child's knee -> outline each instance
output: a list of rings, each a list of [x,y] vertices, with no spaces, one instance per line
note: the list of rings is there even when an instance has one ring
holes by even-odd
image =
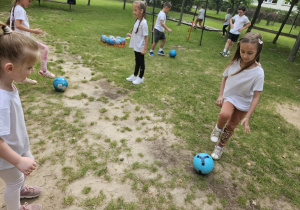
[[[218,118],[221,119],[229,120],[228,119],[230,118],[230,114],[226,112],[222,111],[219,113],[219,114]]]

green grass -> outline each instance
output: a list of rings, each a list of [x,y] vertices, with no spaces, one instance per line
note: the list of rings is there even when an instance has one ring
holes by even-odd
[[[167,20],[167,26],[172,29],[173,33],[166,33],[167,41],[164,49],[167,53],[172,49],[177,50],[177,57],[173,59],[156,55],[157,45],[154,58],[146,56],[145,85],[134,86],[124,80],[134,71],[134,57],[133,50],[127,47],[122,48],[108,47],[99,43],[98,39],[102,34],[124,36],[132,27],[135,21],[130,4],[126,4],[126,10],[122,9],[124,3],[117,1],[91,1],[91,6],[87,6],[85,0],[77,0],[77,5],[72,8],[72,12],[68,12],[68,6],[45,2],[39,8],[37,0],[26,10],[30,18],[31,28],[41,28],[49,34],[41,39],[48,45],[55,46],[57,54],[62,52],[63,46],[56,42],[68,44],[67,52],[71,55],[81,56],[81,60],[74,59],[74,63],[80,63],[92,69],[95,76],[91,80],[95,81],[105,78],[124,90],[135,104],[135,111],[140,113],[141,107],[145,107],[165,122],[173,125],[173,132],[184,141],[173,143],[172,150],[176,153],[183,148],[189,150],[193,154],[200,152],[210,153],[213,147],[209,140],[209,136],[218,116],[219,108],[215,106],[223,71],[228,61],[218,55],[225,43],[218,32],[204,32],[203,43],[199,46],[201,30],[193,31],[189,42],[186,41],[189,27],[183,25],[178,27],[176,23]],[[264,40],[264,47],[261,57],[261,63],[265,72],[265,83],[260,102],[250,122],[252,134],[246,135],[240,126],[229,143],[227,152],[217,164],[225,171],[227,167],[240,169],[231,173],[231,185],[237,187],[241,194],[233,202],[244,209],[249,200],[268,197],[275,200],[281,199],[300,209],[299,167],[300,131],[294,126],[288,123],[276,111],[276,104],[281,103],[299,104],[300,54],[293,63],[288,62],[287,58],[295,40],[281,36],[275,45],[271,43],[275,35],[262,32]],[[84,110],[65,107],[61,101],[64,95],[56,93],[51,87],[51,80],[40,78],[38,89],[25,85],[19,87],[27,123],[40,122],[46,123],[40,131],[48,135],[48,140],[39,139],[33,150],[41,165],[50,160],[53,164],[66,161],[66,148],[81,151],[72,159],[76,161],[76,167],[65,165],[62,172],[66,179],[57,182],[57,186],[64,192],[69,184],[84,177],[88,171],[107,180],[111,180],[107,166],[108,162],[117,161],[115,157],[128,147],[125,140],[104,138],[98,135],[98,143],[87,147],[89,140],[86,135]],[[141,202],[127,203],[121,197],[107,201],[107,209],[155,209],[162,203],[166,209],[177,209],[172,202],[171,195],[163,197],[149,196],[148,192],[151,186],[167,191],[177,187],[186,188],[193,184],[192,190],[196,191],[223,187],[222,172],[211,173],[208,178],[192,174],[183,166],[164,168],[170,178],[165,184],[161,179],[146,180],[135,174],[139,170],[145,170],[151,173],[158,173],[158,168],[163,169],[159,159],[156,164],[147,162],[135,162],[125,171],[124,180],[130,180],[133,189],[141,195]],[[99,107],[94,113],[110,121],[122,121],[130,118],[130,113],[124,112],[122,117],[105,116],[109,108]],[[80,205],[89,207],[101,205],[106,198],[101,191],[98,196],[85,198]],[[57,147],[62,148],[51,157],[45,157],[39,153],[40,149],[45,150],[45,141],[55,142]],[[90,97],[84,93],[72,97],[72,100],[87,100],[91,102],[100,101],[112,107],[108,98],[96,96]],[[222,205],[227,206],[232,203],[224,194],[208,194],[207,203],[212,203],[217,199],[221,200]],[[51,69],[56,74],[63,70],[57,67],[65,61],[61,59],[55,62],[48,62]],[[207,18],[206,25],[221,29],[222,23]],[[148,127],[149,117],[141,115],[135,122]],[[62,199],[62,204],[71,205],[77,200],[71,195]],[[195,199],[195,195],[188,193],[184,199],[188,204]],[[9,3],[2,3],[1,12],[9,10]],[[130,133],[132,128],[124,126],[119,132]],[[71,124],[60,116],[69,116],[74,120]],[[150,30],[152,16],[147,15],[148,25]],[[143,138],[135,137],[134,141],[142,142]],[[36,105],[39,101],[43,101],[43,108]],[[191,16],[184,15],[184,19],[191,21]],[[154,127],[155,132],[160,131],[160,127]],[[155,141],[154,137],[149,137],[148,141]],[[33,74],[32,80],[40,76]],[[281,158],[283,153],[287,158]]]

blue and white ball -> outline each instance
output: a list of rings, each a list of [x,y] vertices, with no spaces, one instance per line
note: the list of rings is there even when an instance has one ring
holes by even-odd
[[[116,45],[120,45],[121,43],[121,39],[116,39],[115,42]]]
[[[121,45],[125,45],[126,43],[126,39],[124,38],[119,39],[121,40]]]
[[[109,37],[110,39],[114,39],[116,38],[112,35],[110,35]]]
[[[205,153],[200,153],[196,155],[193,160],[193,164],[196,171],[202,174],[207,174],[211,172],[213,170],[214,166],[214,162],[211,156]]]
[[[107,42],[109,38],[107,36],[103,37],[103,38],[102,42],[106,43]]]
[[[115,42],[115,40],[111,38],[108,38],[108,39],[107,43],[111,45],[113,45]]]
[[[104,38],[108,36],[105,35],[103,35],[101,36],[101,40],[102,42]]]
[[[62,77],[57,77],[55,80],[54,78],[53,85],[56,90],[60,92],[64,92],[67,88],[68,87],[68,83],[66,79]]]

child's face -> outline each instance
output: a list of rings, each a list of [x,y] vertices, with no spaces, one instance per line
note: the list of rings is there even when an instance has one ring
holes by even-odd
[[[239,16],[243,16],[245,13],[246,12],[242,10],[238,10],[238,14]]]
[[[166,14],[167,13],[169,12],[171,8],[170,8],[166,6],[163,8],[163,10]]]
[[[257,44],[253,43],[240,43],[240,52],[241,60],[242,58],[243,62],[248,63],[255,59],[257,52]]]
[[[30,60],[24,63],[19,62],[21,63],[15,64],[13,66],[13,70],[12,79],[17,82],[21,82],[32,73],[33,73],[34,69],[34,64],[36,63],[36,59],[30,59]]]
[[[25,8],[26,8],[31,4],[32,0],[21,0],[19,1],[21,6]]]
[[[138,5],[135,5],[134,3],[133,8],[133,13],[135,17],[140,18],[141,18],[143,13],[143,9],[139,9]]]

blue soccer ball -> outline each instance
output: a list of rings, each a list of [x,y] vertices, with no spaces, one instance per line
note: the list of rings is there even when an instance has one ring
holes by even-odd
[[[121,44],[121,40],[120,39],[116,39],[115,42],[116,45],[120,45]]]
[[[177,54],[178,53],[174,50],[171,50],[169,53],[170,57],[175,58]]]
[[[115,40],[111,38],[108,38],[107,43],[111,45],[113,45],[115,42]]]
[[[114,39],[116,38],[112,35],[110,35],[109,37],[110,39]]]
[[[68,85],[68,83],[66,79],[62,77],[56,77],[58,78],[54,79],[53,84],[54,88],[58,91],[63,92],[67,89]]]
[[[125,45],[126,43],[126,39],[124,38],[119,39],[121,40],[121,45]]]
[[[108,37],[107,36],[103,37],[103,38],[102,42],[106,43],[108,41]]]
[[[196,170],[198,172],[202,174],[206,174],[210,173],[213,169],[214,165],[214,162],[211,156],[205,153],[199,153],[194,157],[193,162],[194,167]]]
[[[103,35],[101,36],[101,40],[102,42],[104,38],[108,36],[105,35]]]

